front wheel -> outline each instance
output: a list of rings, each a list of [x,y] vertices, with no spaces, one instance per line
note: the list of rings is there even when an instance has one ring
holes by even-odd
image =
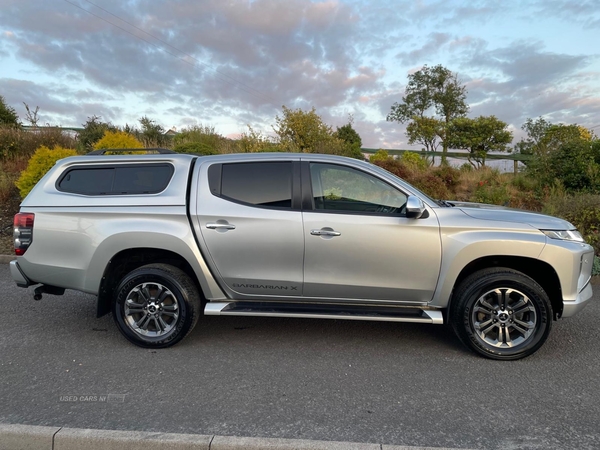
[[[549,335],[552,323],[552,306],[546,293],[538,283],[521,272],[506,268],[490,268],[476,272],[465,279],[456,290],[451,307],[450,318],[453,329],[459,338],[467,347],[488,358],[502,360],[515,360],[531,355],[541,347]]]
[[[124,277],[118,286],[116,299],[113,303],[113,317],[121,333],[131,342],[139,346],[147,348],[162,348],[172,346],[189,334],[197,323],[201,308],[201,301],[197,287],[186,273],[176,267],[165,264],[152,264],[137,268]]]

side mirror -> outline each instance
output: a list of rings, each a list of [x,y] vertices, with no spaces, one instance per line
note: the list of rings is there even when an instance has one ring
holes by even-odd
[[[406,218],[412,218],[417,219],[421,218],[426,210],[425,206],[422,200],[416,196],[410,195],[407,200],[406,207]]]

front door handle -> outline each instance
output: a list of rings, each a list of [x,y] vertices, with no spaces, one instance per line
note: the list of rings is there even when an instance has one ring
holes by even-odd
[[[311,236],[312,235],[319,236],[340,236],[342,232],[333,231],[335,230],[319,229],[314,229],[310,231]]]
[[[220,229],[231,230],[236,228],[236,226],[232,224],[224,223],[207,223],[205,228],[212,229]]]

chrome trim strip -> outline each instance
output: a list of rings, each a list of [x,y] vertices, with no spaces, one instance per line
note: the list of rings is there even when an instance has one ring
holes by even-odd
[[[10,272],[13,279],[19,287],[27,287],[33,284],[27,277],[23,272],[18,264],[17,260],[13,260],[9,262]]]
[[[235,302],[207,302],[204,311],[204,315],[221,315],[221,311],[222,311],[226,308],[231,305],[235,305]]]
[[[370,321],[395,322],[418,323],[443,324],[443,317],[441,311],[433,310],[422,310],[422,317],[394,316],[379,316],[352,314],[337,314],[333,311],[331,314],[323,313],[296,313],[265,311],[250,311],[246,310],[242,311],[228,310],[235,306],[236,302],[208,302],[205,307],[204,315],[236,316],[257,317],[255,316],[271,317],[294,318],[331,319],[349,320]]]
[[[589,285],[587,284],[590,284],[592,276],[590,275],[587,280],[584,284],[582,288],[578,291],[578,295],[579,294]]]
[[[423,310],[423,313],[431,318],[433,324],[443,324],[443,315],[441,311],[439,310]]]

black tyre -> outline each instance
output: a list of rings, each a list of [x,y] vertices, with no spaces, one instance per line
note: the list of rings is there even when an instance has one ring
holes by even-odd
[[[490,268],[476,272],[465,279],[455,291],[449,317],[452,327],[459,338],[467,347],[488,358],[500,360],[515,360],[531,355],[540,348],[548,337],[552,324],[552,306],[546,293],[538,283],[521,272],[506,268]]]
[[[123,278],[116,291],[116,298],[113,304],[113,317],[121,333],[131,342],[141,347],[150,348],[164,348],[174,345],[190,333],[196,324],[201,312],[201,301],[198,289],[188,275],[178,268],[165,264],[151,264],[135,269]]]

